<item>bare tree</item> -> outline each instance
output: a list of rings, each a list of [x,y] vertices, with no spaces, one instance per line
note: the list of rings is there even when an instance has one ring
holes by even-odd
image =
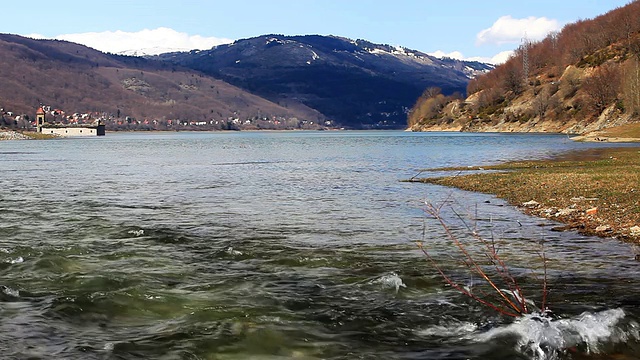
[[[583,89],[587,95],[591,98],[594,110],[599,114],[607,107],[613,103],[617,99],[620,88],[620,73],[618,67],[613,64],[605,64],[596,68],[591,76],[586,79],[583,84]]]
[[[533,107],[536,114],[538,116],[541,118],[545,115],[551,103],[551,88],[545,87],[536,97],[533,102]]]
[[[431,98],[435,97],[440,94],[441,94],[441,88],[437,87],[428,87],[423,93],[421,97],[424,98]]]
[[[524,90],[524,86],[523,77],[524,77],[522,69],[518,67],[514,64],[507,67],[503,84],[505,90],[510,91],[515,95],[521,94]]]
[[[629,49],[633,56],[633,60],[635,61],[635,72],[634,76],[635,92],[637,104],[640,111],[640,38],[636,37],[635,40],[630,42]]]

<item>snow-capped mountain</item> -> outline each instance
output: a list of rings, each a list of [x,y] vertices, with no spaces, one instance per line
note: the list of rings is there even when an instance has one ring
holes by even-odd
[[[215,47],[209,50],[167,53],[156,57],[209,74],[276,102],[297,102],[318,110],[326,116],[350,127],[404,127],[406,123],[406,112],[426,88],[434,86],[440,87],[444,93],[465,92],[468,81],[478,74],[493,69],[492,64],[437,58],[424,53],[399,46],[375,44],[365,40],[354,40],[341,37],[313,35],[302,36],[266,35]]]

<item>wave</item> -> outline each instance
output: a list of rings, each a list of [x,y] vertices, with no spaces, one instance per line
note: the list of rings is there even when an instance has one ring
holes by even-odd
[[[624,343],[631,339],[640,340],[639,327],[634,321],[624,324],[625,312],[621,309],[610,309],[599,312],[585,312],[578,316],[571,318],[562,318],[554,319],[548,314],[533,314],[525,315],[509,325],[493,328],[483,333],[473,335],[472,340],[482,342],[492,342],[496,340],[516,337],[515,349],[529,358],[537,360],[554,360],[569,352],[592,354],[604,353],[607,348],[613,345]]]

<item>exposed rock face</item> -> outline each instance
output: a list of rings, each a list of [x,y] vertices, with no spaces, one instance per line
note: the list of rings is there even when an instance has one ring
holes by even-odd
[[[495,113],[488,115],[478,115],[471,110],[475,105],[476,94],[464,100],[457,100],[446,105],[438,119],[424,120],[410,126],[409,131],[454,131],[477,132],[521,132],[562,133],[574,135],[585,135],[575,140],[614,141],[632,140],[608,138],[604,133],[605,129],[636,123],[640,120],[633,114],[621,112],[615,104],[608,107],[596,118],[584,118],[580,116],[559,119],[552,115],[543,115],[531,116],[534,99],[533,91],[529,91]],[[567,101],[561,106],[571,112],[572,107]]]
[[[574,83],[584,82],[593,71],[592,69],[578,69],[573,66],[568,66],[559,81],[546,80],[530,87],[519,95],[494,107],[490,111],[482,110],[482,103],[485,90],[473,94],[465,99],[454,100],[446,104],[436,117],[431,119],[421,119],[408,128],[413,131],[458,131],[481,132],[532,132],[563,133],[577,135],[591,135],[578,140],[615,141],[615,140],[599,133],[607,129],[640,121],[633,113],[623,111],[617,103],[609,105],[597,116],[585,117],[585,112],[579,111],[588,101],[587,96],[582,89],[568,89],[561,82],[570,73]],[[545,108],[540,103],[542,94],[547,94]],[[574,96],[567,96],[571,92]]]

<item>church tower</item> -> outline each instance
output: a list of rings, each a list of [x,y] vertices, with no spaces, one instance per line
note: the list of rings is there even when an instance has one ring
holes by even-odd
[[[42,107],[39,107],[36,113],[36,126],[37,132],[42,132],[42,126],[44,125],[45,119],[45,113]]]

